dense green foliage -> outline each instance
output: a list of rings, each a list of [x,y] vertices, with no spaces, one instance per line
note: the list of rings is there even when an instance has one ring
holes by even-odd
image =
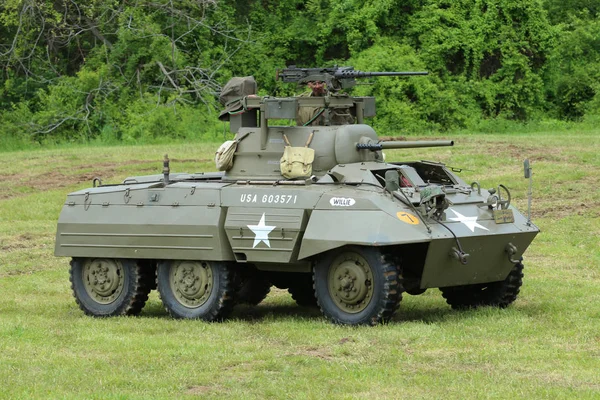
[[[296,88],[274,82],[275,69],[292,64],[307,66],[352,65],[361,70],[429,70],[430,76],[404,79],[380,78],[371,85],[354,88],[355,93],[378,96],[378,115],[372,123],[382,133],[476,128],[486,121],[582,120],[600,113],[600,5],[594,0],[383,0],[268,0],[243,2],[230,0],[135,1],[129,2],[90,0],[75,2],[52,0],[4,0],[0,5],[0,137],[4,143],[25,142],[45,143],[66,141],[141,142],[178,138],[208,138],[220,135],[224,128],[216,121],[217,93],[230,76],[254,74],[263,94],[291,95]]]

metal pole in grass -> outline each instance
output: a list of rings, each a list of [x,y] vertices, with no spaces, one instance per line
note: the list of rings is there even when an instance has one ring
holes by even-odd
[[[532,169],[530,165],[529,159],[525,159],[527,160],[524,160],[524,178],[529,179],[528,196],[528,202],[527,225],[531,227],[531,214],[532,192]]]

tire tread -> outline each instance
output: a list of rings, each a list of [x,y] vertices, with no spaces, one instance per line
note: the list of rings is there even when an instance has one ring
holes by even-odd
[[[485,284],[449,287],[440,289],[445,300],[454,309],[463,309],[476,308],[482,306],[491,306],[501,308],[506,308],[516,300],[523,282],[524,273],[523,272],[524,266],[520,261],[512,269],[505,280]]]

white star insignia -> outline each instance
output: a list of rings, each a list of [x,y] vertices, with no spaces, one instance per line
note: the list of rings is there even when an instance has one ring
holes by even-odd
[[[457,217],[455,218],[448,218],[451,220],[460,222],[467,226],[473,233],[475,229],[475,227],[489,231],[489,229],[488,229],[476,222],[477,220],[477,216],[473,217],[467,217],[452,209],[450,209],[451,211],[455,213]]]
[[[254,243],[252,244],[254,249],[260,242],[264,242],[270,249],[270,244],[269,240],[268,235],[272,230],[276,228],[276,226],[265,226],[265,214],[264,212],[258,224],[259,225],[246,225],[255,235]]]

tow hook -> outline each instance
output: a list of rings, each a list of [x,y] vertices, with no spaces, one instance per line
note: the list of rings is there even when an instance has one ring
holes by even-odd
[[[461,263],[461,264],[466,265],[468,262],[468,258],[470,255],[456,248],[457,247],[452,247],[451,251],[450,252],[450,256],[452,257]]]
[[[516,264],[521,262],[521,259],[514,259],[513,257],[517,254],[518,250],[516,246],[509,242],[506,246],[504,251],[508,254],[508,258],[511,263]]]

